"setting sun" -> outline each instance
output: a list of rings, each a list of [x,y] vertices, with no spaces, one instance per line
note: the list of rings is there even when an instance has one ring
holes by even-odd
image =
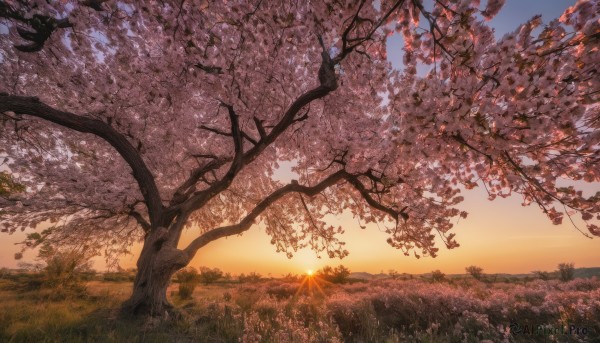
[[[314,272],[312,271],[314,270],[308,269],[306,273],[308,276],[313,276]]]

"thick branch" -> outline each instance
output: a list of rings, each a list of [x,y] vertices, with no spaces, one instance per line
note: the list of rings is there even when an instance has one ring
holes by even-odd
[[[223,71],[221,67],[213,66],[209,66],[201,64],[203,63],[198,63],[194,65],[194,66],[210,74],[223,74]]]
[[[226,136],[232,136],[232,134],[228,132],[222,131],[216,128],[212,128],[201,124],[200,128],[214,133],[219,135]],[[258,142],[244,131],[241,131],[241,134],[243,138],[244,138],[254,145],[258,144]]]
[[[207,173],[212,170],[218,169],[228,163],[232,161],[231,157],[227,157],[229,158],[214,159],[200,167],[192,171],[189,177],[176,191],[171,202],[171,206],[177,205],[185,201],[190,194],[194,189],[193,187],[196,183],[199,180]]]
[[[230,118],[231,126],[231,133],[233,140],[235,154],[231,165],[229,169],[224,178],[226,180],[233,180],[234,176],[239,172],[243,165],[243,143],[242,134],[239,125],[238,116],[231,105],[223,105],[228,109],[228,113]]]
[[[310,196],[314,196],[329,187],[335,184],[347,174],[345,171],[341,170],[326,178],[314,186],[310,187],[300,185],[294,182],[278,189],[258,203],[254,209],[249,213],[237,224],[214,229],[203,234],[190,243],[184,250],[189,255],[190,259],[194,256],[198,249],[217,239],[233,235],[239,234],[249,229],[259,215],[272,204],[287,194],[294,192],[302,193]]]
[[[29,42],[27,44],[15,45],[16,49],[23,52],[36,52],[40,51],[53,32],[58,28],[67,28],[73,26],[67,18],[60,19],[56,19],[45,15],[35,14],[31,18],[27,18],[18,11],[12,8],[2,0],[0,3],[0,18],[12,19],[28,26],[31,30],[26,29],[21,27],[17,27],[17,31],[21,38]]]
[[[280,120],[266,136],[261,139],[258,143],[241,156],[241,160],[233,161],[229,171],[222,179],[214,183],[207,189],[198,192],[187,200],[182,204],[175,204],[169,211],[175,211],[181,208],[187,211],[193,211],[201,207],[208,202],[211,198],[225,189],[230,185],[237,173],[243,166],[252,162],[290,126],[294,123],[294,118],[302,108],[313,101],[324,97],[332,91],[329,87],[322,85],[306,92],[296,99],[288,109]],[[195,183],[195,177],[200,177],[199,173],[194,173],[194,178],[190,178],[187,182],[191,184]]]
[[[140,213],[134,210],[131,210],[128,214],[129,216],[134,218],[142,228],[145,231],[143,232],[148,232],[151,230],[151,226],[143,217]]]
[[[132,169],[133,175],[137,182],[147,205],[151,223],[152,226],[160,226],[162,217],[163,209],[159,193],[153,176],[136,149],[125,137],[109,125],[99,120],[84,117],[68,112],[64,112],[53,108],[39,101],[39,99],[34,97],[14,96],[0,95],[0,113],[9,111],[17,114],[28,115],[49,121],[67,128],[84,133],[90,133],[101,138],[114,147]]]
[[[300,185],[295,181],[278,189],[259,202],[239,223],[214,229],[203,234],[190,243],[184,250],[188,254],[190,259],[194,256],[198,249],[217,239],[233,235],[241,234],[249,229],[259,215],[271,205],[287,194],[294,192],[313,196],[336,184],[342,180],[346,180],[355,188],[371,207],[386,213],[397,220],[401,217],[405,220],[408,220],[408,215],[404,212],[406,208],[398,211],[386,206],[372,198],[367,190],[358,179],[356,175],[351,174],[342,169],[332,174],[317,184],[311,187]]]
[[[329,77],[325,79],[320,76],[320,85],[300,95],[291,105],[279,121],[267,135],[262,124],[258,119],[254,119],[261,138],[245,154],[241,148],[242,140],[235,137],[244,137],[237,122],[237,116],[230,105],[221,104],[228,108],[232,124],[231,134],[234,138],[234,144],[236,144],[236,154],[229,170],[225,176],[205,190],[199,191],[190,196],[189,191],[206,172],[217,169],[222,166],[225,162],[215,161],[193,171],[190,176],[177,190],[168,210],[169,216],[181,211],[191,212],[203,206],[214,196],[227,188],[241,169],[255,159],[289,127],[296,121],[296,116],[302,108],[313,101],[324,97],[337,88],[332,60],[326,51],[322,52],[321,70],[326,69]],[[240,148],[238,155],[238,143]]]
[[[361,195],[370,206],[376,209],[388,214],[396,220],[401,216],[405,221],[409,218],[408,214],[404,212],[405,208],[400,211],[397,211],[389,207],[385,206],[370,196],[369,192],[359,180],[356,176],[349,175],[346,179]]]

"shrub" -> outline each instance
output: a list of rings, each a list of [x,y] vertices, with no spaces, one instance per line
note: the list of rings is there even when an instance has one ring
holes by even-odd
[[[334,268],[327,266],[323,267],[321,270],[317,271],[317,276],[327,281],[338,284],[342,284],[347,283],[350,275],[350,270],[342,265],[337,266],[339,267]]]
[[[4,267],[0,269],[0,279],[7,279],[9,278],[11,273],[9,269]]]
[[[86,246],[70,248],[56,248],[48,244],[43,244],[40,249],[38,255],[38,259],[44,262],[45,266],[42,270],[40,286],[57,290],[60,293],[65,295],[71,291],[75,291],[80,294],[84,289],[83,280],[84,282],[84,275],[92,273],[91,264],[92,255]]]
[[[433,270],[431,274],[431,278],[433,282],[441,282],[445,280],[445,274],[439,270]]]
[[[574,279],[574,274],[575,270],[574,265],[573,263],[560,263],[558,266],[558,271],[560,280],[564,282],[569,281]]]
[[[295,295],[299,290],[298,283],[288,283],[270,282],[266,287],[266,293],[271,296],[279,300],[283,299],[287,299]]]
[[[545,281],[550,279],[551,277],[551,273],[546,271],[535,271],[531,272],[533,273],[535,277],[541,280],[543,280]]]
[[[178,294],[181,299],[187,299],[191,298],[194,290],[198,283],[199,277],[198,273],[194,267],[188,267],[181,270],[175,274],[176,280],[179,284],[178,290]]]
[[[205,284],[209,284],[213,283],[217,281],[223,277],[223,273],[220,269],[216,268],[212,269],[207,267],[200,267],[200,273],[199,278],[201,282]]]
[[[178,294],[181,299],[187,299],[191,298],[195,288],[196,287],[196,283],[189,282],[179,283]]]
[[[477,280],[481,280],[483,276],[483,269],[480,267],[472,265],[465,268],[466,272],[471,275],[471,276]]]
[[[127,271],[121,271],[117,272],[107,272],[103,273],[102,278],[103,281],[114,282],[133,282],[135,279],[135,273],[133,272],[134,273]]]
[[[240,283],[247,283],[247,282],[251,283],[255,283],[261,281],[262,277],[262,275],[258,273],[254,272],[252,272],[247,275],[246,275],[243,273],[238,276],[238,279]]]

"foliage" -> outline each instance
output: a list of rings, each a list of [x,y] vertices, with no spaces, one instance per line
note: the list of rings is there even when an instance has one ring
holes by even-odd
[[[129,270],[121,270],[113,272],[106,272],[102,274],[102,280],[104,281],[115,282],[133,282],[135,279],[135,275],[136,271],[135,269],[131,269]]]
[[[445,280],[445,273],[444,273],[439,270],[435,270],[431,272],[431,280],[434,282],[441,282]]]
[[[219,280],[224,277],[223,273],[220,269],[216,268],[212,269],[207,267],[200,267],[200,272],[199,279],[202,283],[206,284],[210,284],[215,282]]]
[[[254,283],[258,282],[262,279],[262,275],[259,273],[254,272],[250,272],[248,275],[241,273],[238,277],[238,281],[241,283]]]
[[[537,342],[596,342],[600,337],[600,280],[593,278],[565,282],[536,280],[527,284],[483,283],[473,282],[457,287],[447,283],[432,283],[416,280],[404,281],[387,279],[358,284],[336,286],[324,298],[302,295],[295,298],[274,298],[265,291],[278,285],[273,281],[235,287],[227,285],[204,287],[197,292],[202,301],[181,302],[182,317],[175,322],[163,323],[124,320],[105,308],[117,308],[129,289],[129,285],[109,282],[89,282],[89,297],[50,301],[38,295],[39,291],[15,292],[17,281],[0,280],[0,296],[3,306],[0,316],[0,341],[15,342],[47,341],[90,342],[114,341],[119,342],[202,341],[209,339],[221,342],[445,342],[505,342],[514,343]],[[539,330],[539,323],[544,323],[546,330],[556,329],[557,333],[526,334],[525,330]],[[587,329],[586,334],[569,334],[569,325]],[[300,282],[288,286],[299,286]]]
[[[541,280],[545,280],[543,281],[549,280],[552,276],[550,272],[544,271],[535,271],[531,272],[535,275],[535,277]]]
[[[296,274],[288,273],[281,278],[282,281],[289,282],[297,282],[301,280],[302,278],[300,275]]]
[[[0,197],[7,197],[12,194],[22,192],[26,189],[22,184],[15,182],[10,174],[6,172],[0,172]]]
[[[564,282],[573,280],[574,278],[575,271],[574,264],[572,263],[560,263],[558,266],[558,272],[560,280]]]
[[[472,265],[465,268],[466,272],[471,275],[471,276],[477,280],[481,280],[483,276],[483,269],[480,267]]]
[[[342,265],[340,265],[334,268],[327,266],[324,267],[318,271],[317,271],[316,275],[325,280],[333,283],[342,284],[347,282],[350,275],[350,270]]]
[[[200,276],[195,268],[191,267],[187,267],[175,273],[175,277],[179,285],[178,294],[181,299],[187,299],[191,298],[194,291],[200,279]]]
[[[54,290],[52,296],[56,298],[73,294],[81,294],[84,290],[84,282],[96,273],[92,269],[92,263],[91,259],[94,255],[85,246],[79,247],[54,247],[46,243],[40,247],[38,254],[38,259],[42,262],[44,266],[40,274],[37,274],[39,278],[39,283],[34,281],[31,284],[34,289],[36,284],[40,287],[48,288]]]
[[[266,293],[276,299],[288,299],[296,295],[300,294],[301,288],[299,282],[301,280],[296,280],[297,281],[279,282],[280,281],[269,282],[266,287]]]

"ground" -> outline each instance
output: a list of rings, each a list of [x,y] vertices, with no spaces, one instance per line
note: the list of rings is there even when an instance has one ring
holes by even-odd
[[[482,282],[466,277],[435,282],[425,278],[398,280],[388,279],[337,285],[313,278],[304,280],[267,280],[255,283],[221,283],[210,285],[198,284],[189,299],[182,299],[178,294],[179,283],[172,283],[168,292],[169,299],[181,313],[181,318],[169,321],[151,320],[125,320],[119,316],[119,306],[131,294],[131,282],[96,276],[81,287],[67,290],[39,288],[29,278],[0,278],[0,341],[17,342],[293,342],[486,342],[600,342],[600,279],[577,279],[569,282],[533,280],[509,280],[505,282]]]

